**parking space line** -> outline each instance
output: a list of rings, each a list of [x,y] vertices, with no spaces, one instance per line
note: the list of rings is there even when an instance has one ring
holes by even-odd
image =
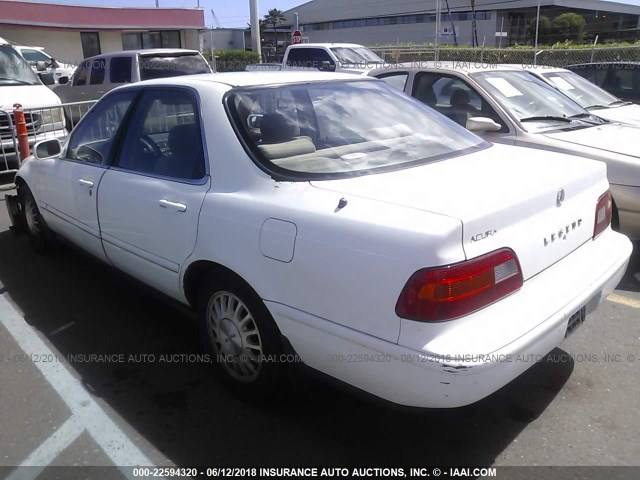
[[[608,301],[619,304],[627,306],[633,308],[640,309],[640,301],[632,299],[616,294],[610,294],[607,298]]]
[[[86,430],[114,464],[121,467],[142,466],[153,466],[152,462],[143,453],[109,417],[105,411],[99,406],[82,385],[70,372],[62,362],[38,362],[34,364],[68,407],[78,423]],[[27,355],[55,356],[34,330],[15,309],[4,296],[0,296],[0,321],[13,337],[19,346]],[[126,477],[133,479],[132,470],[126,468],[121,470]]]
[[[84,429],[74,416],[72,416],[23,461],[20,466],[40,467],[41,468],[16,469],[8,476],[6,480],[31,480],[37,478],[44,469],[48,465],[74,441],[80,436]]]

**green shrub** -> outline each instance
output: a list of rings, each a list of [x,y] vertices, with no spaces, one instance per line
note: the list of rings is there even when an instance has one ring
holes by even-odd
[[[216,56],[216,72],[245,71],[246,65],[259,62],[260,58],[258,54],[252,51],[236,50],[219,50],[215,52]]]

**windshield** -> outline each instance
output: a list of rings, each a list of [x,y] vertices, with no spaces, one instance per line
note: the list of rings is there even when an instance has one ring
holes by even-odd
[[[29,62],[35,63],[39,61],[43,61],[47,63],[51,63],[51,58],[45,54],[41,51],[33,49],[22,49],[21,52],[22,56]]]
[[[605,122],[594,116],[578,104],[542,80],[525,71],[495,71],[471,74],[473,78],[483,87],[510,113],[520,122],[525,129],[533,131],[552,128],[581,128]]]
[[[0,45],[0,86],[14,85],[36,85],[41,83],[34,73],[29,65],[25,61],[11,46],[5,45]]]
[[[361,81],[329,82],[286,85],[277,87],[240,89],[231,93],[227,99],[227,105],[238,130],[261,164],[269,171],[298,179],[337,178],[399,169],[423,164],[487,147],[487,143],[428,107],[394,89],[381,81]]]
[[[366,48],[361,47],[357,48],[345,47],[336,47],[331,49],[340,63],[345,64],[360,64],[381,63],[385,63],[382,59]]]
[[[140,74],[141,80],[145,80],[195,74],[211,73],[210,68],[204,59],[198,54],[191,54],[187,55],[165,56],[145,56],[140,58]]]
[[[555,86],[572,99],[585,108],[604,108],[620,102],[618,98],[602,89],[579,75],[572,72],[548,72],[541,74],[546,78]]]

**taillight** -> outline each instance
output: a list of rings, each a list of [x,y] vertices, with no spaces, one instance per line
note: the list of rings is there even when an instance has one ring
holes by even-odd
[[[612,197],[610,191],[608,191],[600,197],[596,206],[595,221],[593,237],[595,239],[599,235],[611,224],[613,207]]]
[[[437,322],[449,320],[463,316],[479,310],[521,288],[523,281],[522,271],[516,255],[511,249],[506,248],[454,265],[419,270],[411,276],[400,295],[396,305],[396,314],[403,318],[427,322]]]

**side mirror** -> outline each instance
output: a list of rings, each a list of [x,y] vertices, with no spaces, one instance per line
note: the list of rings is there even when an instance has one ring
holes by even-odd
[[[67,76],[61,76],[58,81],[59,84],[62,85],[67,84],[69,81],[69,77]]]
[[[323,60],[320,69],[322,71],[328,71],[333,72],[336,70],[336,66],[329,61],[325,60],[324,62]]]
[[[46,71],[47,70],[47,66],[45,62],[43,61],[37,61],[36,63],[36,67],[37,71],[42,72]]]
[[[34,158],[41,160],[51,158],[60,155],[62,151],[62,147],[60,141],[57,139],[49,139],[36,143],[34,149]]]
[[[491,119],[487,117],[473,117],[468,119],[466,123],[466,127],[469,131],[476,132],[497,132],[501,130],[502,126]]]
[[[55,83],[54,77],[52,73],[39,73],[40,80],[41,80],[43,84],[47,86],[52,85],[56,84]]]

